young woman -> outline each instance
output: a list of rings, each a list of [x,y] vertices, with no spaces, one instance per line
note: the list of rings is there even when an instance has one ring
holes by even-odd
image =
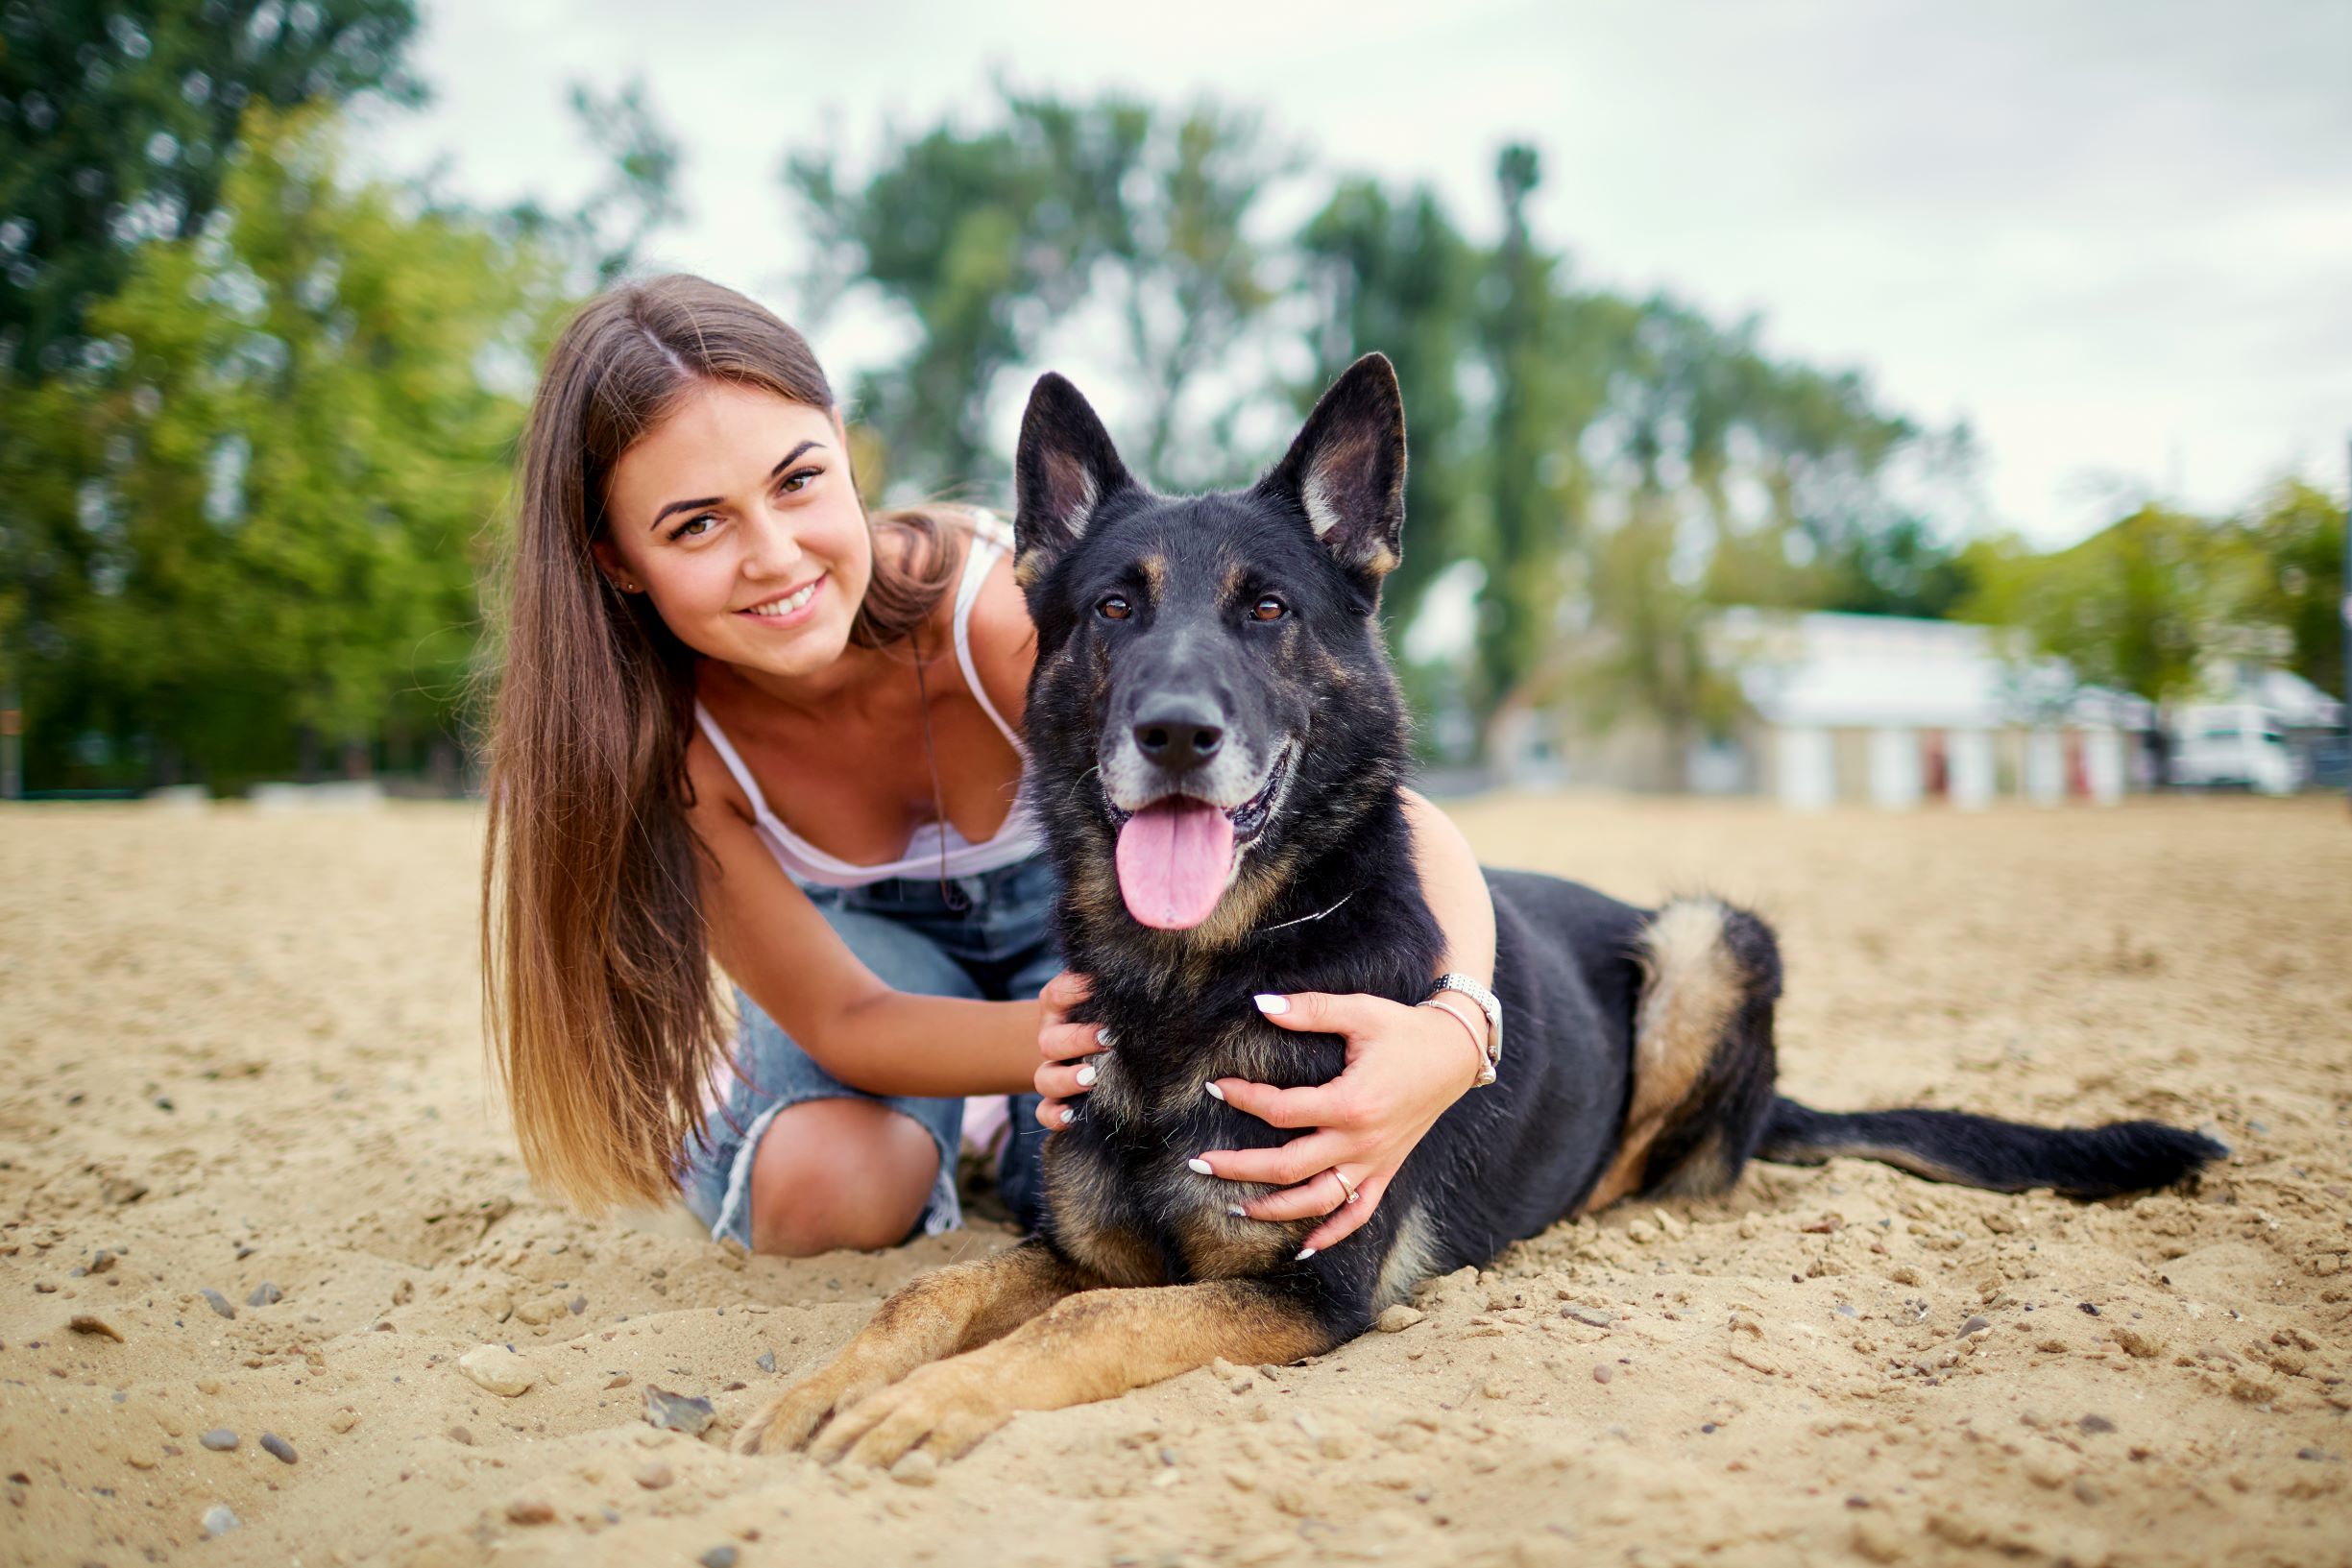
[[[700,279],[674,276],[619,287],[586,305],[553,349],[529,419],[494,730],[484,887],[484,973],[497,1062],[532,1174],[588,1210],[680,1194],[715,1235],[783,1255],[884,1246],[958,1222],[955,1167],[965,1097],[1029,1091],[1003,1163],[1004,1190],[1026,1223],[1036,1214],[1038,1146],[1093,1077],[1083,1058],[1111,1045],[1061,1017],[1083,994],[1082,977],[1055,977],[1049,870],[1020,798],[1022,702],[1034,647],[1003,524],[982,512],[940,508],[868,514],[859,499],[835,395],[802,338],[750,300]],[[1227,1100],[1280,1126],[1318,1129],[1278,1148],[1207,1154],[1219,1176],[1281,1186],[1246,1206],[1263,1219],[1330,1215],[1308,1243],[1325,1247],[1362,1223],[1413,1146],[1483,1067],[1483,1019],[1365,997],[1303,996],[1278,1022],[1347,1035],[1350,1065],[1329,1086],[1283,1091],[1229,1079]],[[1492,911],[1468,847],[1441,812],[1412,800],[1422,878],[1450,945],[1444,967],[1487,979],[1492,968]],[[713,983],[712,957],[734,984],[734,1024]]]

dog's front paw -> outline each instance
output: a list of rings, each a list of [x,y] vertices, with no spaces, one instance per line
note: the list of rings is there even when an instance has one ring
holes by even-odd
[[[887,1379],[837,1360],[778,1394],[752,1418],[735,1437],[734,1451],[746,1455],[786,1453],[805,1446],[828,1418],[854,1408],[885,1386]]]
[[[829,1463],[845,1458],[853,1463],[887,1468],[919,1445],[943,1463],[960,1457],[1011,1418],[1017,1408],[1002,1388],[1002,1380],[974,1356],[925,1366],[899,1383],[883,1388],[839,1413],[812,1449],[815,1457]]]

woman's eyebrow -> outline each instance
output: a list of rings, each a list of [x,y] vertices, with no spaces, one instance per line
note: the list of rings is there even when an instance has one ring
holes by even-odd
[[[663,507],[652,520],[651,527],[658,527],[664,519],[674,513],[707,507],[713,507],[720,504],[720,497],[716,496],[674,501]]]
[[[771,480],[778,476],[791,464],[808,451],[813,448],[822,449],[822,444],[813,440],[803,440],[788,452],[771,470],[769,476]]]

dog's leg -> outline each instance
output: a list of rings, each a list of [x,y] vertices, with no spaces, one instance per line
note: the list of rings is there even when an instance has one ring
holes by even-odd
[[[1740,1003],[1743,977],[1723,939],[1725,907],[1709,899],[1669,903],[1643,932],[1638,956],[1646,975],[1636,1018],[1632,1095],[1612,1161],[1583,1204],[1581,1213],[1593,1214],[1641,1187],[1653,1143],[1701,1080]]]
[[[1234,1279],[1170,1287],[1093,1291],[1071,1296],[1013,1333],[982,1349],[921,1368],[837,1417],[813,1448],[818,1457],[886,1467],[920,1443],[942,1461],[958,1458],[1022,1410],[1050,1410],[1103,1399],[1204,1365],[1221,1357],[1244,1364],[1284,1363],[1330,1349],[1338,1340],[1302,1296],[1261,1280]]]
[[[930,1362],[989,1343],[1095,1281],[1032,1240],[978,1262],[945,1267],[918,1277],[883,1302],[865,1327],[826,1363],[780,1394],[746,1424],[735,1442],[739,1453],[784,1452],[804,1444],[822,1423]]]

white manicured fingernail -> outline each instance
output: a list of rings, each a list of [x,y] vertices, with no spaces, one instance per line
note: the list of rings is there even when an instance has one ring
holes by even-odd
[[[1079,1068],[1076,1073],[1076,1083],[1081,1087],[1091,1087],[1097,1080],[1097,1070],[1094,1065],[1088,1064]]]
[[[1203,1159],[1196,1157],[1188,1160],[1187,1164],[1189,1170],[1196,1173],[1203,1175],[1214,1175],[1213,1168]]]
[[[1318,1249],[1310,1246],[1301,1249],[1296,1256],[1295,1261],[1304,1261],[1316,1255]]]
[[[1060,1110],[1058,1119],[1061,1124],[1068,1125],[1074,1122],[1076,1114],[1075,1108],[1066,1107]]]
[[[1225,1094],[1214,1081],[1203,1083],[1203,1091],[1213,1098],[1223,1101],[1226,1098]]]
[[[1097,1029],[1095,1037],[1099,1045],[1107,1049],[1114,1044],[1114,1034],[1108,1026]]]
[[[1253,1002],[1263,1014],[1275,1015],[1287,1013],[1290,1009],[1290,1004],[1285,997],[1274,994],[1258,994],[1253,997]]]
[[[1239,1218],[1248,1218],[1245,1208],[1237,1204],[1229,1204],[1226,1209],[1228,1216]]]

